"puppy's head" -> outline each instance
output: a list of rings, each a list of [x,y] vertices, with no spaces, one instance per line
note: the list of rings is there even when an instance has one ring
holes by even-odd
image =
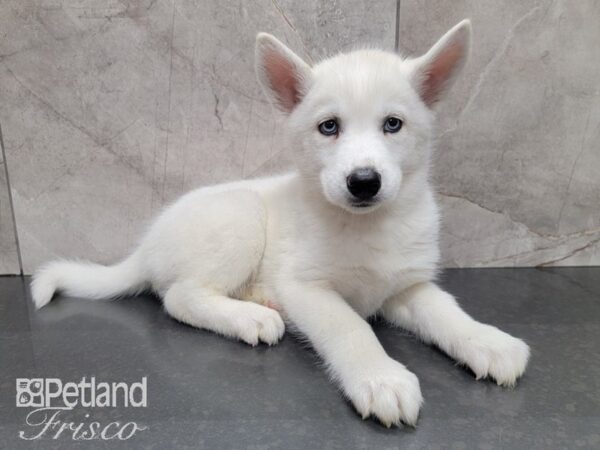
[[[430,148],[429,144],[433,117],[432,109],[451,85],[465,62],[469,52],[471,32],[470,22],[466,19],[450,30],[423,56],[412,59],[404,59],[395,54],[374,50],[362,50],[336,56],[311,67],[271,35],[260,33],[257,38],[256,51],[256,66],[258,78],[265,92],[274,105],[289,116],[289,136],[298,168],[303,176],[319,189],[329,202],[353,213],[367,213],[394,199],[407,176],[420,170],[427,170]]]

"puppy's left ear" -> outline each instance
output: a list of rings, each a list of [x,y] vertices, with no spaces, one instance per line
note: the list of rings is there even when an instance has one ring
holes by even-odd
[[[302,99],[305,94],[311,75],[311,67],[273,36],[266,33],[259,33],[256,40],[255,60],[257,77],[265,92],[273,104],[285,113],[290,113]]]
[[[411,61],[413,65],[411,77],[413,85],[426,105],[431,108],[441,99],[454,82],[457,76],[467,61],[470,52],[471,40],[471,23],[468,19],[462,21],[450,30],[424,55]]]

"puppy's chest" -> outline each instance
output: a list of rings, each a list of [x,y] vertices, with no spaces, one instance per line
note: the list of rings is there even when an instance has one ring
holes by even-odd
[[[430,276],[431,271],[422,263],[423,259],[411,245],[398,239],[381,236],[363,236],[358,239],[331,240],[328,245],[322,246],[322,251],[317,253],[320,257],[319,265],[320,269],[320,275],[363,316],[370,316],[378,310],[386,299],[419,281]]]
[[[329,274],[329,282],[336,291],[364,317],[372,315],[380,308],[384,301],[392,295],[395,291],[396,282],[393,276],[380,272],[372,267],[358,266],[353,267],[335,267]]]

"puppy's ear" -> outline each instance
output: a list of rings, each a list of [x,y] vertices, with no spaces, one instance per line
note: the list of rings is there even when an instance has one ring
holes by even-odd
[[[305,93],[307,84],[310,80],[311,72],[311,67],[273,36],[266,33],[258,33],[256,41],[255,61],[257,77],[265,92],[274,105],[285,113],[290,113],[302,99]]]
[[[411,61],[413,65],[411,78],[413,85],[427,106],[431,108],[440,100],[451,86],[468,59],[471,43],[471,24],[469,19],[462,21],[450,30],[424,55]]]

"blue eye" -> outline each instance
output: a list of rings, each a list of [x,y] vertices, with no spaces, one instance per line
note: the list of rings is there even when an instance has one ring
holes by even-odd
[[[397,133],[402,128],[403,122],[398,118],[391,116],[393,117],[388,117],[385,122],[383,127],[383,131],[387,133]]]
[[[329,119],[319,124],[318,128],[320,133],[326,136],[337,135],[339,131],[339,127],[337,121],[334,119]]]

